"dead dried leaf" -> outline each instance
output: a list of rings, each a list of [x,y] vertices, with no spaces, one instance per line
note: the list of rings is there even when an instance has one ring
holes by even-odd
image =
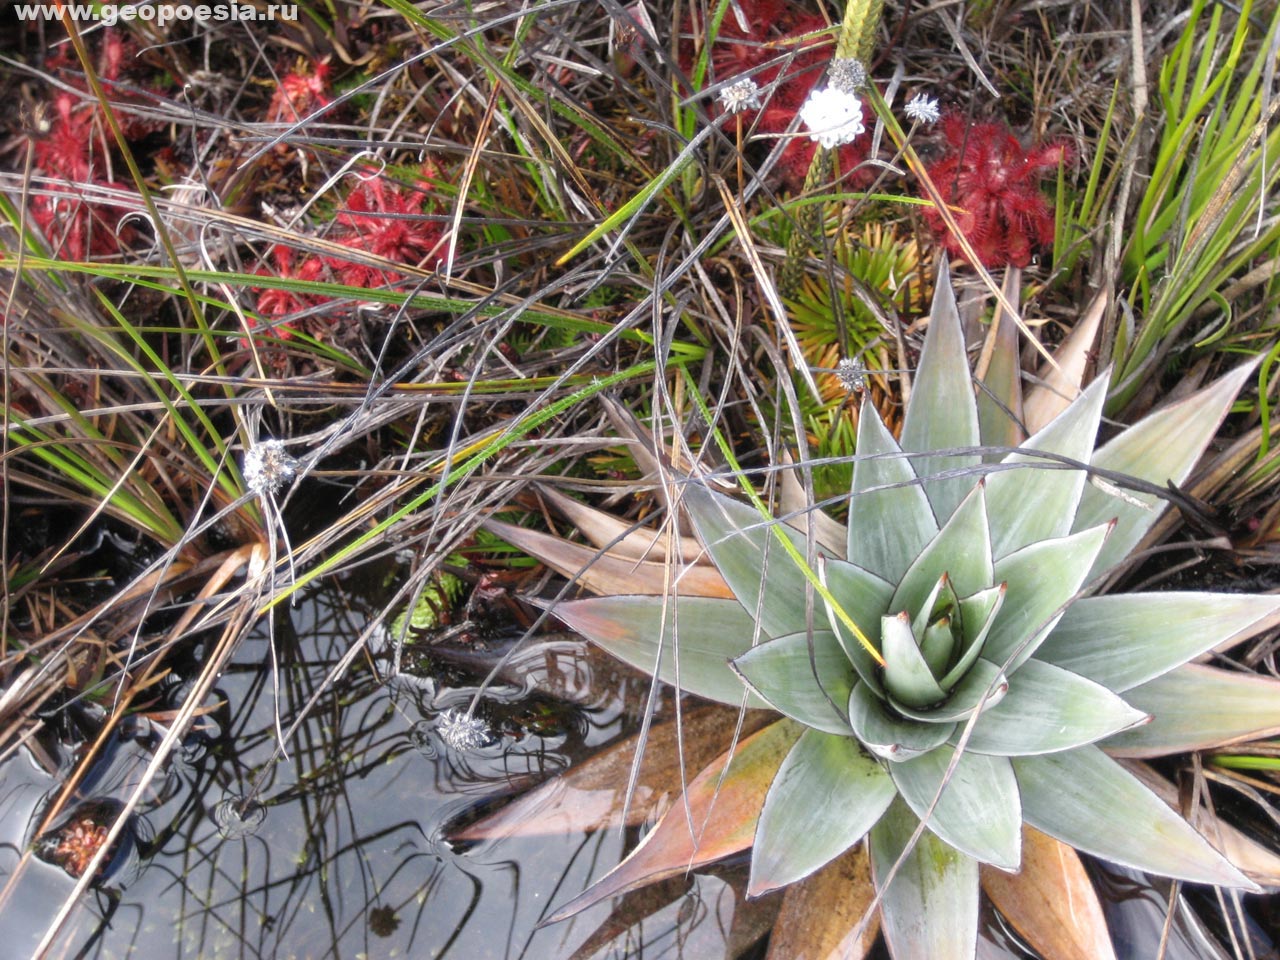
[[[547,922],[563,920],[609,898],[653,882],[678,875],[748,849],[753,842],[756,824],[768,789],[780,765],[803,728],[790,720],[779,720],[741,741],[731,757],[725,752],[691,782],[686,793],[687,804],[677,801],[634,851],[621,864],[587,890],[555,911]]]
[[[1075,849],[1028,826],[1023,828],[1021,873],[1011,874],[983,865],[980,874],[983,888],[994,904],[1019,933],[1043,956],[1061,960],[1116,960],[1104,913],[1092,882]]]
[[[852,848],[814,874],[788,888],[770,943],[766,960],[862,960],[875,942],[879,931],[878,911],[855,941],[853,935],[875,897],[866,843]]]

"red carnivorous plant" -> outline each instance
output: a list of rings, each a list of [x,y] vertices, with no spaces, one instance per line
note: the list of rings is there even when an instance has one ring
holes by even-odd
[[[948,149],[926,171],[950,206],[960,229],[982,265],[989,268],[1010,265],[1021,267],[1029,264],[1034,251],[1053,242],[1055,213],[1040,191],[1040,180],[1074,157],[1073,146],[1062,140],[1027,149],[1003,122],[968,123],[963,117],[952,113],[942,119],[942,130]],[[960,239],[949,230],[939,212],[930,206],[925,213],[926,220],[949,254],[957,260],[969,259]]]

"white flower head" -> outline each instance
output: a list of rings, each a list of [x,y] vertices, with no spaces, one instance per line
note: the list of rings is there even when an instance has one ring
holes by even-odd
[[[760,91],[756,82],[751,77],[744,77],[722,88],[719,93],[719,104],[730,114],[735,114],[748,110],[761,108]]]
[[[252,445],[245,454],[243,468],[244,479],[249,489],[258,494],[275,494],[286,483],[293,480],[300,462],[286,452],[283,442],[276,440],[266,440]]]
[[[845,357],[839,360],[836,367],[836,377],[848,392],[861,393],[865,388],[865,377],[866,369],[862,362],[854,358]]]
[[[866,85],[868,76],[866,69],[862,62],[854,58],[840,58],[832,61],[828,71],[828,86],[845,93],[855,93]]]
[[[813,90],[800,109],[800,118],[808,129],[810,138],[828,149],[850,143],[866,130],[862,120],[862,105],[860,99],[851,93],[829,87]]]
[[[937,100],[926,96],[922,93],[919,93],[905,105],[905,114],[910,120],[921,123],[932,124],[938,121],[940,117],[940,112]]]
[[[471,716],[464,712],[453,709],[449,709],[439,716],[437,723],[437,730],[442,740],[452,749],[459,752],[465,752],[477,749],[490,741],[491,733],[489,726],[483,719]]]

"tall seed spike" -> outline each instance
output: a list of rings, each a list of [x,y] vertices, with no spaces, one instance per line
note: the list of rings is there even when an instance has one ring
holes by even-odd
[[[867,63],[874,49],[885,0],[851,0],[846,6],[835,57],[842,59],[853,58]]]

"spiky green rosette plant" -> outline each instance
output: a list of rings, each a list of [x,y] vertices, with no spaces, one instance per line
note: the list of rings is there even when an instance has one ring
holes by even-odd
[[[729,704],[771,708],[786,716],[742,741],[732,763],[690,783],[687,794],[709,789],[734,815],[693,820],[698,842],[661,853],[678,870],[753,844],[749,893],[758,894],[808,877],[865,839],[884,932],[896,958],[973,957],[976,943],[981,865],[1017,873],[1023,861],[1023,837],[1045,834],[1081,851],[1166,877],[1252,889],[1255,884],[1108,751],[1145,757],[1240,739],[1280,722],[1280,684],[1189,663],[1206,652],[1242,640],[1277,621],[1280,597],[1185,592],[1090,596],[1090,587],[1126,557],[1161,514],[1160,488],[1186,479],[1251,368],[1235,371],[1189,399],[1152,415],[1094,450],[1107,379],[1099,378],[1054,419],[1006,456],[980,450],[979,414],[949,280],[944,269],[899,444],[869,403],[862,408],[846,543],[823,545],[692,478],[682,484],[681,503],[732,597],[681,595],[677,578],[674,596],[608,596],[558,604],[555,614],[609,652],[694,694]],[[672,831],[689,833],[686,806],[679,803],[620,868],[555,915],[560,918],[663,871],[653,852]],[[761,794],[763,808],[741,810]]]

